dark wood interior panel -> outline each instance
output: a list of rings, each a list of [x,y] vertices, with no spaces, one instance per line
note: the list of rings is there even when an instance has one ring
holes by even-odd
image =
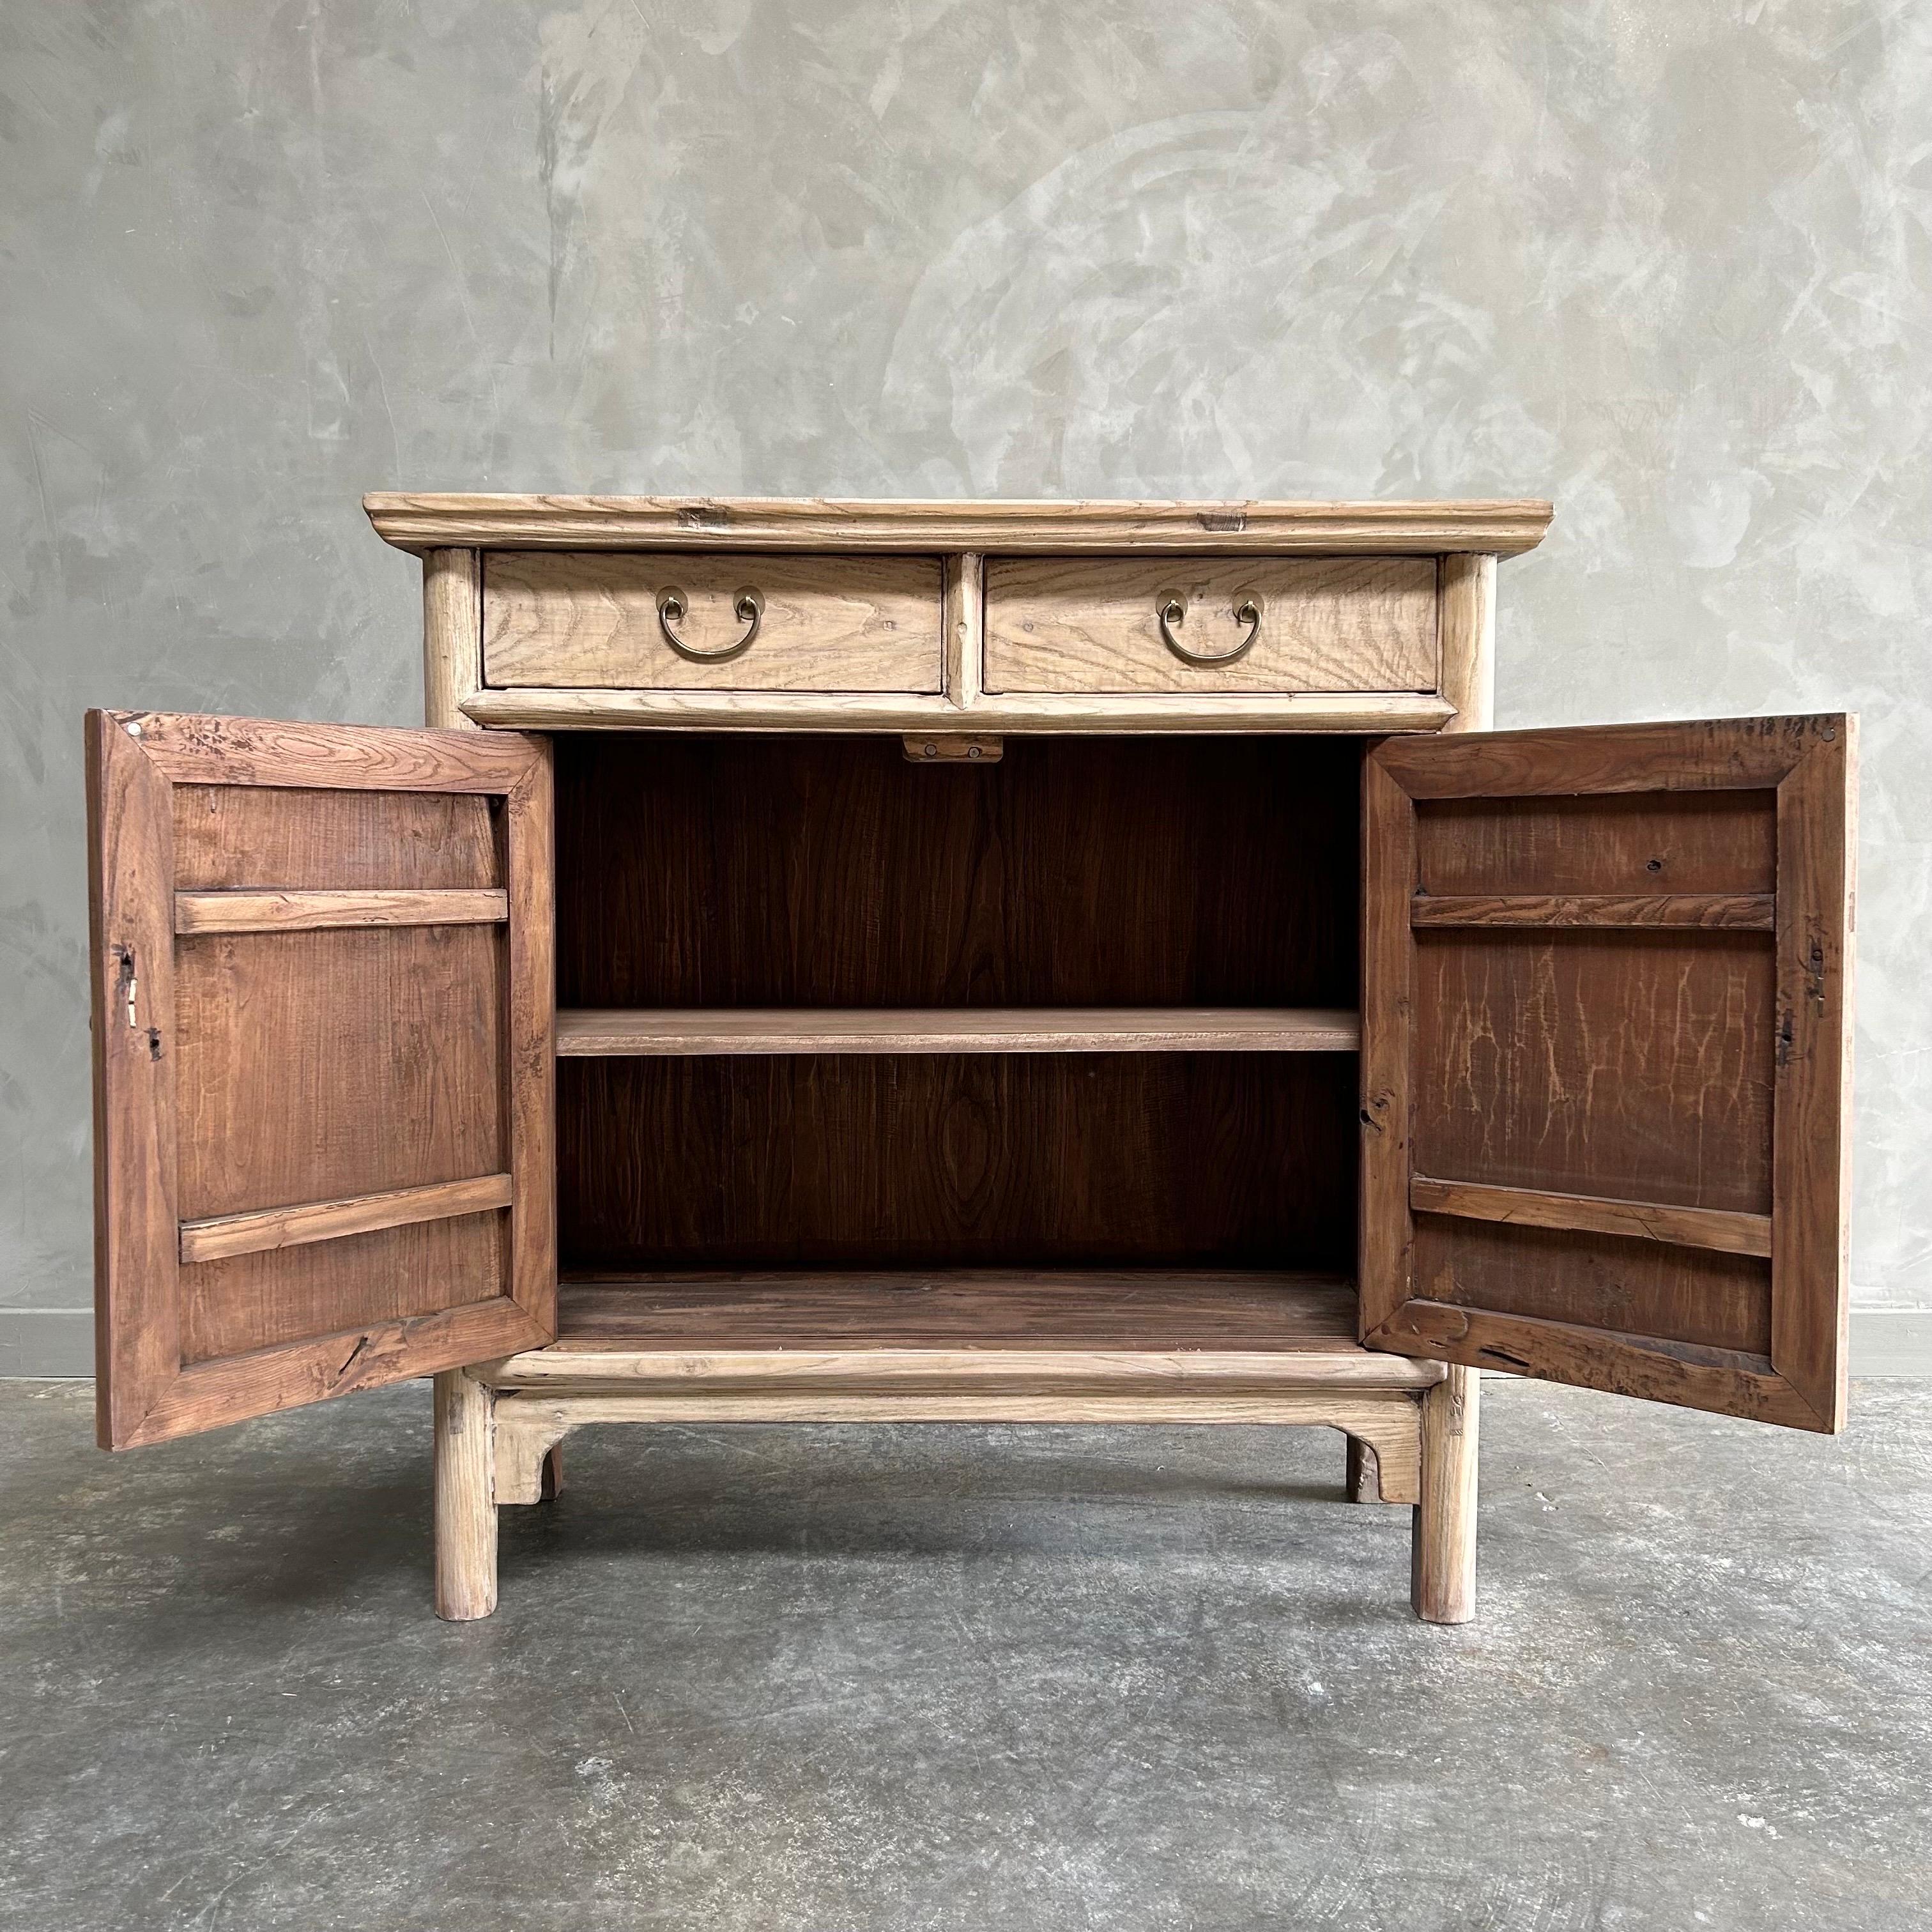
[[[502,1282],[503,1214],[492,1213],[393,1228],[295,1247],[197,1263],[182,1268],[182,1359],[190,1364],[302,1339],[332,1329],[345,1330],[489,1300],[507,1292]],[[343,1348],[346,1360],[355,1346],[353,1336]]]
[[[1769,790],[1702,793],[1640,793],[1568,797],[1480,798],[1420,801],[1416,810],[1420,889],[1431,895],[1546,894],[1652,895],[1688,892],[1769,892],[1775,883],[1775,794]]]
[[[1139,1054],[566,1060],[559,1065],[560,1243],[565,1266],[576,1268],[1066,1267],[1284,1268],[1352,1272],[1355,1184],[1356,1066],[1352,1054]]]
[[[1358,741],[1317,738],[1010,738],[998,764],[912,765],[895,739],[584,734],[557,739],[558,1000],[562,1006],[828,1006],[1262,1005],[1352,1007],[1357,1000]]]
[[[488,796],[183,784],[174,793],[175,882],[180,890],[272,887],[313,890],[396,888],[489,888],[503,884],[492,825],[492,802]]]
[[[1472,1222],[1424,1214],[1415,1219],[1414,1292],[1428,1300],[1574,1324],[1595,1330],[1766,1355],[1770,1349],[1770,1265],[1766,1259],[1628,1238],[1516,1225]]]
[[[498,927],[427,927],[213,935],[179,940],[176,968],[176,1070],[179,1118],[177,1213],[185,1220],[494,1174],[506,1166],[501,1097],[502,932]]]
[[[1356,1300],[1351,1286],[1332,1277],[1288,1272],[1178,1273],[958,1270],[882,1274],[702,1273],[569,1281],[560,1294],[559,1336],[561,1343],[656,1348],[939,1347],[970,1346],[1024,1349],[1227,1349],[1327,1353],[1356,1352]]]
[[[1606,932],[1427,931],[1418,933],[1412,1102],[1414,1170],[1433,1178],[1765,1214],[1770,1210],[1775,988],[1772,938],[1754,933]]]

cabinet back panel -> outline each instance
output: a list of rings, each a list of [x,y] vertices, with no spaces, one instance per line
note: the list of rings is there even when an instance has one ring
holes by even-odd
[[[556,738],[558,1002],[569,1006],[1259,1004],[1352,1007],[1357,1001],[1359,742],[1328,738],[1009,738],[998,764],[913,765],[896,739],[582,734]]]
[[[562,1264],[567,1268],[1075,1267],[1290,1268],[1353,1272],[1358,1067],[1354,1054],[1258,1053],[668,1058],[563,1061],[559,1066],[560,1217]]]
[[[284,888],[300,890],[476,889],[502,885],[489,799],[484,796],[182,784],[175,788],[173,830],[176,884],[180,889]]]

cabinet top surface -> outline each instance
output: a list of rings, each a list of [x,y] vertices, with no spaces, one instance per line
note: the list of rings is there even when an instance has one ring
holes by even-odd
[[[382,493],[365,495],[363,505],[376,532],[388,542],[412,552],[441,548],[598,549],[709,548],[1018,552],[1155,548],[1180,551],[1520,554],[1540,542],[1552,514],[1549,502],[1533,500],[1366,502],[1252,501],[858,500]]]

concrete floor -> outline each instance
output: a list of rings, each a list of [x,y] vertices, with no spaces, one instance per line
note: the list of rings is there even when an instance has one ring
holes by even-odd
[[[1932,1910],[1932,1389],[1880,1382],[1854,1390],[1852,1430],[1835,1442],[1526,1384],[1486,1385],[1481,1621],[1461,1631],[1418,1627],[1406,1610],[1408,1511],[1341,1503],[1342,1442],[1327,1430],[603,1430],[574,1438],[562,1503],[505,1515],[502,1610],[487,1623],[444,1627],[428,1611],[428,1390],[412,1386],[112,1459],[92,1448],[89,1391],[75,1384],[0,1386],[0,1923],[31,1928],[1924,1928]]]

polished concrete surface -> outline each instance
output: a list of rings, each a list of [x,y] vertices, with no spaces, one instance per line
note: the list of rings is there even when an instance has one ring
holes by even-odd
[[[1852,1430],[1831,1442],[1564,1390],[1492,1382],[1486,1388],[1481,1619],[1461,1630],[1418,1626],[1406,1610],[1408,1511],[1342,1504],[1341,1438],[1324,1430],[604,1429],[573,1438],[561,1502],[505,1514],[502,1609],[488,1622],[446,1627],[428,1611],[428,1398],[419,1384],[112,1459],[94,1450],[84,1384],[0,1383],[0,1925],[69,1928],[1393,1928],[1576,1932],[1600,1928],[1854,1931],[1932,1922],[1932,1388],[1885,1382],[1855,1388]]]

